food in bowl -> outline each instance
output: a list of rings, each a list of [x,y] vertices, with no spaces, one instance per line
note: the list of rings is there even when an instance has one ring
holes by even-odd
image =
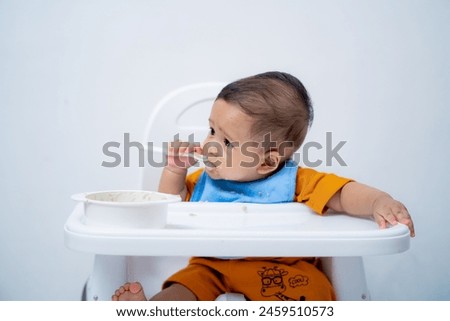
[[[166,224],[167,218],[168,204],[181,201],[179,195],[174,195],[150,191],[132,190],[112,190],[110,191],[103,191],[77,194],[72,196],[72,198],[84,204],[85,224],[90,225],[107,227],[136,228],[163,228]]]
[[[128,203],[136,203],[162,201],[166,200],[173,195],[164,194],[147,191],[107,191],[105,192],[97,192],[86,194],[85,196],[87,200],[105,202]]]

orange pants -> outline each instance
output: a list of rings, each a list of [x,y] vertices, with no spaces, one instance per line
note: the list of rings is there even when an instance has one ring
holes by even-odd
[[[259,258],[225,259],[192,257],[188,266],[174,274],[163,284],[164,289],[174,283],[182,284],[193,292],[198,300],[213,301],[221,294],[229,292],[241,293],[249,300],[305,300],[314,301],[335,300],[334,291],[328,279],[317,267],[318,260],[301,258]]]

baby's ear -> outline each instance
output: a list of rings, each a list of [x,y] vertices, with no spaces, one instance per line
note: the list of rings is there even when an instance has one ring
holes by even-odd
[[[276,170],[278,167],[280,163],[281,159],[281,157],[278,151],[274,150],[265,153],[265,156],[263,161],[259,166],[257,172],[262,175],[267,175]]]

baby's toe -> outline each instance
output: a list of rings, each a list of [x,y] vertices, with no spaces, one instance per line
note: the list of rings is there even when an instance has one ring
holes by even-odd
[[[142,291],[142,287],[140,283],[138,282],[134,282],[129,285],[129,289],[131,293],[136,294],[141,291]]]

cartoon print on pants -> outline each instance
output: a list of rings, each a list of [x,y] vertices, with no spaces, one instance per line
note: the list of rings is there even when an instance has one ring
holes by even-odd
[[[296,301],[296,300],[285,295],[283,293],[286,289],[284,282],[283,276],[287,275],[288,272],[275,266],[276,267],[270,268],[263,267],[263,271],[258,271],[259,276],[260,274],[262,284],[261,295],[265,297],[274,296],[281,300],[288,301]],[[298,275],[293,278],[289,279],[291,287],[295,287],[301,285],[308,285],[308,278],[304,276]],[[304,301],[306,297],[302,296],[298,300]]]
[[[289,273],[284,270],[277,267],[271,268],[265,268],[264,266],[263,271],[258,271],[258,273],[261,277],[262,286],[260,294],[265,297],[274,296],[281,300],[290,301],[295,301],[295,300],[286,296],[282,294],[286,289],[284,282],[283,277]]]

